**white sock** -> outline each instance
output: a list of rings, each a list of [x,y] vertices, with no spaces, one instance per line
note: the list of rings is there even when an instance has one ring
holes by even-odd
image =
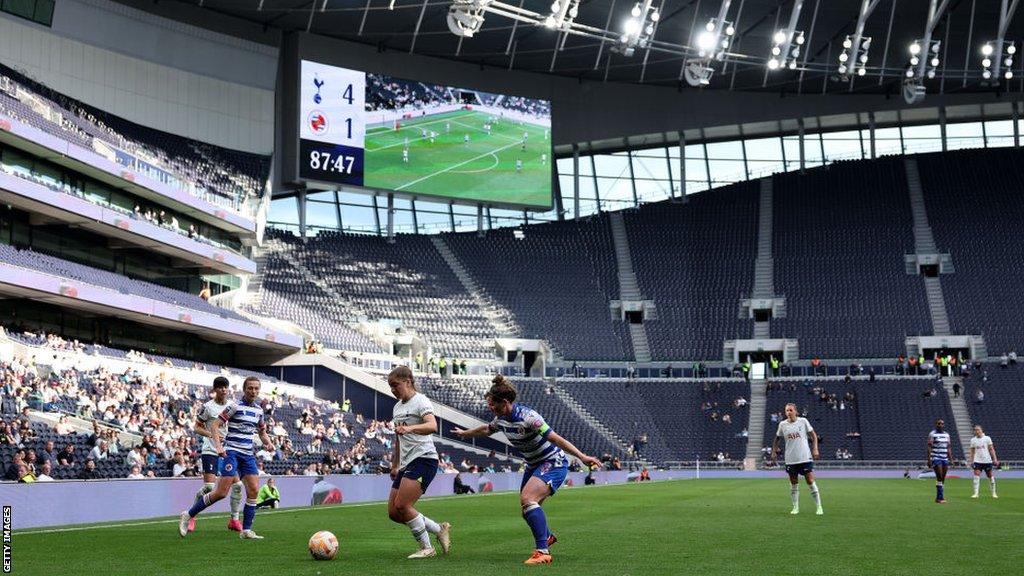
[[[990,485],[992,493],[995,494],[996,492],[996,481],[995,477],[991,477],[993,478],[990,478]],[[977,492],[977,487],[976,490]]]
[[[439,524],[423,514],[419,515],[423,518],[424,524],[427,531],[433,534],[437,534],[442,530]]]
[[[793,508],[799,506],[799,485],[794,483],[791,487],[791,499]]]
[[[973,479],[973,490],[974,494],[978,494],[979,490],[980,482],[980,477],[976,475]]]
[[[241,482],[235,482],[231,488],[230,501],[231,518],[235,520],[239,520],[240,513],[243,505],[242,488],[243,486]]]
[[[215,484],[211,482],[209,483],[204,483],[200,490],[196,494],[197,499],[208,493],[212,492],[214,490]]]
[[[817,486],[815,481],[809,485],[810,491],[816,506],[821,506],[820,494]]]
[[[432,548],[428,532],[426,528],[423,515],[419,514],[419,515],[406,523],[409,527],[414,537],[418,542],[421,549],[427,549]]]

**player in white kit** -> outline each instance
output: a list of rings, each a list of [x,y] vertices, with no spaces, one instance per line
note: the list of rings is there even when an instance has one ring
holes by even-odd
[[[213,386],[214,397],[203,405],[198,415],[193,432],[202,437],[201,446],[201,458],[204,485],[196,495],[197,499],[214,490],[217,477],[219,456],[215,449],[210,435],[211,424],[223,411],[231,399],[229,380],[223,376],[219,376],[214,379]],[[229,530],[242,531],[242,526],[239,518],[242,506],[242,485],[236,475],[235,482],[231,487],[230,502],[231,516],[227,526]],[[195,530],[195,517],[191,517],[188,524],[188,533]]]
[[[412,370],[406,366],[398,366],[388,374],[388,383],[397,401],[393,410],[393,423],[395,427],[395,439],[390,474],[393,480],[388,502],[389,519],[407,525],[420,546],[419,550],[409,555],[408,559],[419,559],[435,556],[436,552],[431,543],[430,534],[435,534],[445,555],[450,551],[450,524],[446,522],[440,524],[418,512],[414,507],[435,476],[438,468],[438,455],[431,437],[438,429],[431,402],[415,388]]]
[[[408,163],[409,159],[409,152],[408,148],[404,148],[406,149],[403,149],[403,161],[404,163]]]
[[[985,435],[982,426],[974,425],[974,436],[970,442],[969,456],[971,466],[973,470],[973,499],[979,498],[979,492],[981,471],[985,472],[989,480],[992,498],[997,499],[996,482],[993,471],[998,467],[998,460],[993,442],[989,436]]]
[[[773,460],[777,458],[780,438],[785,438],[785,458],[786,468],[791,484],[791,497],[792,507],[791,514],[799,514],[799,476],[804,475],[816,505],[816,515],[823,515],[823,510],[820,498],[820,493],[814,479],[813,466],[813,459],[819,458],[818,438],[813,428],[806,418],[798,417],[796,405],[791,403],[785,406],[786,419],[780,422],[772,446],[772,454]]]

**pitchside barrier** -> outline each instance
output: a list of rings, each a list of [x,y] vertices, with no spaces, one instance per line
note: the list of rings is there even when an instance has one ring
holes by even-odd
[[[203,481],[198,478],[78,480],[29,483],[0,483],[0,504],[12,507],[12,528],[21,529],[107,522],[135,521],[176,515],[191,506]],[[290,508],[337,504],[386,501],[391,487],[391,479],[386,475],[330,475],[326,476],[275,476],[281,499],[280,508]],[[471,474],[463,472],[460,479],[477,493],[518,491],[522,480],[520,473]],[[454,495],[454,474],[438,474],[425,495],[429,497]],[[619,484],[635,480],[639,473],[623,471],[594,472],[597,485]],[[652,481],[691,478],[695,476],[692,470],[650,471]],[[567,483],[574,487],[583,487],[586,473],[570,473]],[[204,514],[228,511],[228,498],[209,508]]]

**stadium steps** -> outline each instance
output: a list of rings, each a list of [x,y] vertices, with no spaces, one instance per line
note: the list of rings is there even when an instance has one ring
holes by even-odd
[[[629,448],[629,443],[620,438],[610,429],[606,426],[598,419],[586,408],[580,403],[566,390],[556,384],[552,388],[554,395],[573,410],[580,418],[614,446],[618,447],[624,454],[628,452]]]
[[[772,256],[773,220],[773,193],[772,178],[763,178],[760,182],[760,197],[758,231],[758,250],[755,265],[755,272],[753,294],[753,298],[772,298],[774,294],[774,264]]]
[[[454,253],[439,234],[430,238],[432,244],[473,300],[479,306],[488,322],[499,337],[516,338],[521,331],[516,324],[512,312],[500,307],[491,299],[485,293],[473,279]]]
[[[933,335],[950,335],[950,326],[942,289],[939,277],[925,277],[924,281],[929,309],[931,315],[933,331]]]
[[[756,469],[761,456],[761,452],[764,435],[765,421],[767,402],[765,380],[751,380],[750,385],[748,419],[747,427],[748,433],[748,439],[743,469],[752,470]]]
[[[945,377],[943,381],[948,397],[954,421],[960,441],[961,448],[966,451],[970,445],[970,441],[972,436],[973,425],[964,396],[965,391],[962,378],[954,377]],[[954,398],[953,383],[960,383],[961,389],[961,395]],[[960,456],[966,461],[966,453]]]
[[[933,235],[928,221],[922,187],[916,160],[912,158],[905,158],[904,163],[912,212],[915,247],[917,254],[936,254],[937,250]]]
[[[619,286],[619,297],[621,301],[638,301],[643,300],[633,267],[628,238],[624,220],[621,212],[613,212],[608,215],[614,244]],[[641,362],[651,362],[650,346],[645,326],[641,324],[629,324],[635,360]]]
[[[938,252],[932,231],[928,221],[927,212],[920,177],[918,170],[916,159],[912,158],[905,158],[904,164],[913,220],[913,230],[916,253],[920,255],[925,254],[934,254]],[[950,328],[948,314],[939,278],[932,278],[924,277],[927,301],[931,318],[934,335],[950,335]]]
[[[772,255],[773,223],[773,192],[772,177],[760,179],[760,198],[758,218],[758,233],[757,256],[755,260],[754,279],[752,298],[757,299],[769,299],[774,297],[774,261]],[[754,322],[753,338],[766,339],[771,337],[770,321]]]

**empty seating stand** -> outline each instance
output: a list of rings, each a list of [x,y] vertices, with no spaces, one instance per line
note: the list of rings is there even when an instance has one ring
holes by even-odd
[[[774,175],[774,236],[773,247],[775,291],[786,298],[787,318],[771,322],[772,336],[798,338],[802,358],[870,358],[893,357],[905,350],[905,336],[931,334],[931,324],[921,277],[905,274],[904,254],[914,252],[911,208],[901,159],[883,159],[871,161],[840,162],[800,174],[795,173]]]
[[[710,360],[722,358],[724,340],[752,336],[753,321],[739,319],[739,300],[751,295],[756,254],[759,186],[756,182],[745,182],[689,196],[686,205],[667,202],[648,204],[635,211],[626,211],[624,215],[634,269],[642,296],[655,301],[658,319],[645,323],[653,360]]]
[[[613,243],[608,217],[603,215],[582,221],[555,222],[529,226],[523,238],[516,238],[511,230],[492,230],[483,239],[472,233],[445,235],[444,239],[473,278],[492,299],[511,312],[524,337],[548,340],[564,359],[623,360],[632,358],[632,348],[627,325],[610,317],[609,301],[620,297]]]

